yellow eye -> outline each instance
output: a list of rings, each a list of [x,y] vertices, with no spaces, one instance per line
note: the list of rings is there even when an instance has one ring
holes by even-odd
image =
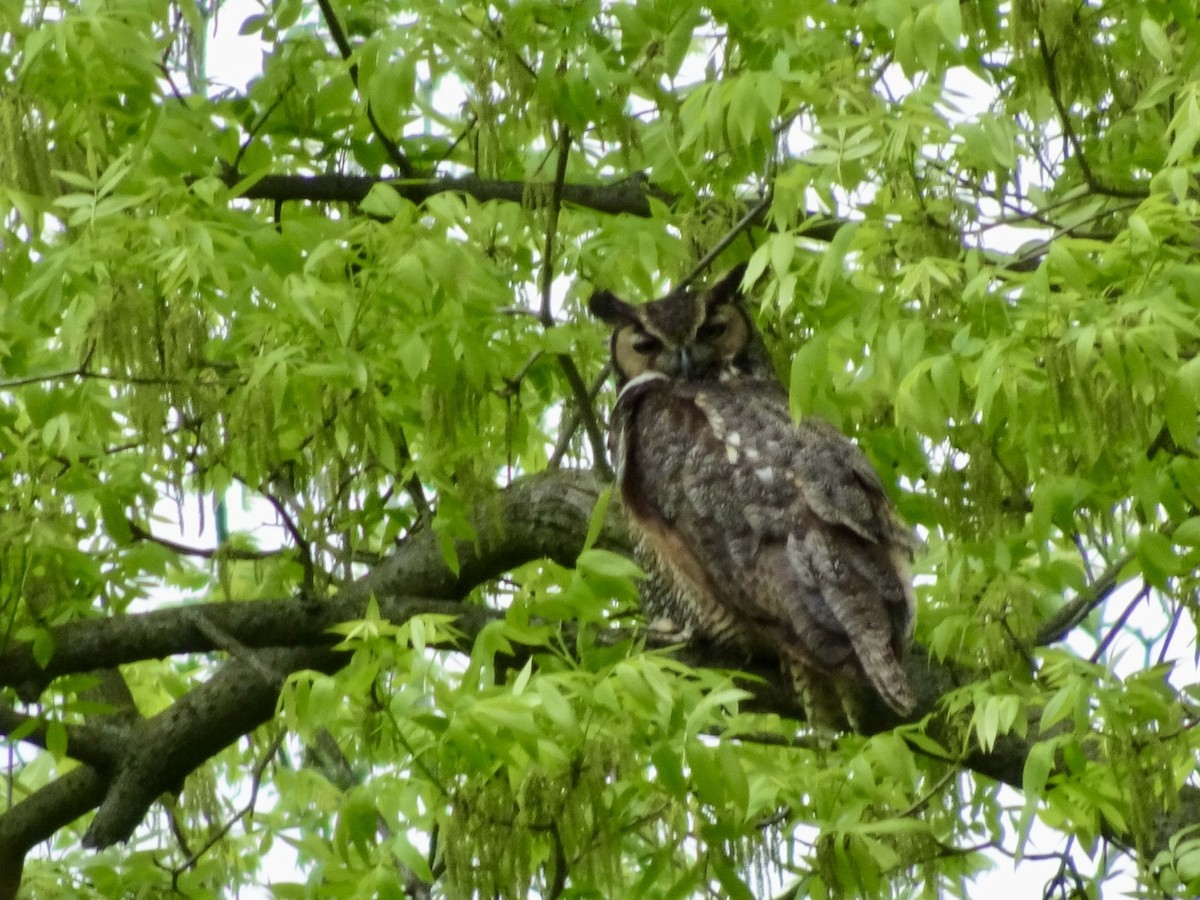
[[[727,318],[709,319],[697,330],[697,339],[708,341],[718,339],[727,331],[729,323]]]
[[[663,346],[662,342],[658,339],[648,334],[640,333],[633,338],[631,342],[632,349],[636,352],[647,356],[652,355],[660,351]]]

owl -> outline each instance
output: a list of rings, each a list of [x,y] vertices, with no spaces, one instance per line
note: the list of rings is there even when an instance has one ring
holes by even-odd
[[[895,516],[880,478],[862,451],[832,425],[815,417],[792,421],[784,388],[775,375],[763,341],[742,303],[743,265],[706,290],[679,290],[644,305],[632,305],[603,290],[590,297],[589,310],[612,328],[611,355],[619,392],[611,418],[609,442],[622,502],[647,579],[642,588],[650,626],[692,640],[778,657],[813,725],[856,728],[872,691],[902,717],[913,711],[914,697],[902,664],[914,617],[914,598],[907,568],[917,541]]]

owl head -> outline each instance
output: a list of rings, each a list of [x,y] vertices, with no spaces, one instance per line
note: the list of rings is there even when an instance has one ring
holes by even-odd
[[[656,372],[671,378],[694,381],[717,380],[738,375],[771,376],[772,372],[764,344],[742,303],[741,283],[746,267],[741,263],[709,288],[677,290],[660,299],[641,305],[631,305],[607,291],[597,291],[589,300],[589,311],[614,329],[611,341],[612,360],[619,386],[644,373]]]

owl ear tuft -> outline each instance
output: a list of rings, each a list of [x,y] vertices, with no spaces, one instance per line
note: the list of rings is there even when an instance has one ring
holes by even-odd
[[[742,297],[741,284],[748,264],[742,262],[730,269],[721,279],[708,289],[707,293],[710,307],[718,305],[737,302]]]
[[[632,306],[606,290],[594,292],[588,302],[588,308],[592,315],[613,326],[635,323],[637,319]]]

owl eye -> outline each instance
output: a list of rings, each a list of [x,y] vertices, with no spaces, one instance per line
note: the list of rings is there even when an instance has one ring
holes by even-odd
[[[708,341],[720,338],[726,331],[728,327],[728,319],[712,319],[708,320],[697,330],[697,339]]]
[[[648,334],[642,333],[634,337],[631,342],[631,346],[635,352],[645,355],[652,355],[660,351],[663,346],[662,342],[658,339]]]

